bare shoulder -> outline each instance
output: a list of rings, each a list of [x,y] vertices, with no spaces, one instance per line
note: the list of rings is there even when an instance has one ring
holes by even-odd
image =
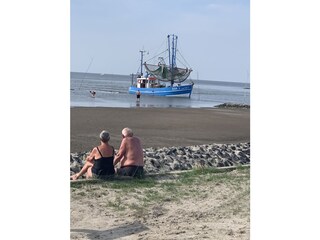
[[[93,154],[97,153],[97,147],[94,147],[91,152],[91,154]]]

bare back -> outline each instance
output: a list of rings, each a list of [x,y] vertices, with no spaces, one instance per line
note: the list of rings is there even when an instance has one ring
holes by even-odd
[[[138,166],[144,166],[143,157],[143,151],[140,140],[139,138],[132,136],[134,137],[127,137],[123,139],[116,158],[121,160],[120,161],[120,165],[123,166],[133,165]]]
[[[101,143],[98,147],[99,149],[100,150],[98,151],[96,147],[93,149],[88,157],[88,160],[91,161],[95,159],[98,159],[102,157],[111,157],[113,154],[113,147],[105,143]],[[101,153],[101,156],[100,154]]]

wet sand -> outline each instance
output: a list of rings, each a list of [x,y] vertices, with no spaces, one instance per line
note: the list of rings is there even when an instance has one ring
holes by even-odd
[[[111,136],[110,144],[117,148],[119,147],[121,139],[121,130],[125,127],[130,127],[136,136],[140,137],[144,148],[151,147],[186,146],[201,144],[222,143],[229,143],[250,142],[250,109],[229,109],[207,108],[203,109],[187,108],[97,108],[76,107],[71,109],[71,122],[70,131],[71,142],[70,148],[71,152],[81,152],[90,150],[95,146],[99,144],[99,133],[104,129],[109,131]]]

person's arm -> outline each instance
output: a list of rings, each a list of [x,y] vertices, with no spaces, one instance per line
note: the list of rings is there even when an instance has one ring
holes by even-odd
[[[117,154],[115,155],[114,162],[114,166],[124,157],[125,151],[125,138],[124,138],[121,143],[120,147]]]
[[[86,159],[86,161],[88,161],[92,163],[95,158],[96,152],[97,151],[96,148],[94,148]]]

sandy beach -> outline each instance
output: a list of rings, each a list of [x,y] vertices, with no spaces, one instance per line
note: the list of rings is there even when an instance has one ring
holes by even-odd
[[[185,108],[95,108],[76,107],[78,108],[71,108],[71,144],[70,148],[71,152],[79,152],[91,150],[95,146],[99,144],[98,134],[104,129],[109,131],[111,136],[110,144],[117,148],[119,147],[121,139],[121,130],[125,127],[129,127],[133,129],[135,135],[140,137],[144,148],[151,147],[186,146],[192,145],[215,143],[227,143],[250,142],[250,109],[225,109],[209,108],[205,109]]]
[[[81,181],[77,183],[71,183],[70,196],[71,203],[70,216],[70,239],[77,239],[244,239],[249,239],[250,233],[250,168],[218,173],[210,172],[197,175],[185,175],[186,170],[139,180],[129,179],[99,182]],[[250,142],[250,109],[218,109],[214,108],[202,109],[150,108],[71,108],[71,153],[81,152],[90,150],[99,143],[98,136],[101,130],[106,129],[111,133],[111,143],[116,149],[120,146],[121,130],[125,127],[132,128],[136,136],[140,137],[144,148],[154,147],[186,146],[217,143],[233,143]]]
[[[228,172],[214,173],[206,173],[198,175],[169,174],[152,178],[139,180],[135,179],[125,180],[105,181],[101,183],[80,182],[71,186],[71,218],[70,239],[84,240],[91,239],[151,240],[156,239],[163,240],[184,239],[248,240],[250,236],[250,180],[249,167]]]

